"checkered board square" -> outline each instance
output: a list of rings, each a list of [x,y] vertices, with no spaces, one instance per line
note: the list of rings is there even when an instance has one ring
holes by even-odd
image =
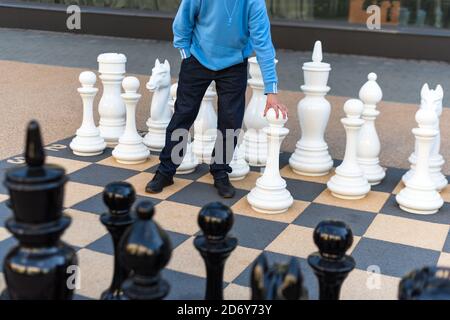
[[[311,300],[317,299],[318,293],[317,281],[306,261],[309,254],[316,251],[312,236],[314,228],[321,220],[336,219],[346,222],[354,231],[354,242],[350,252],[358,264],[345,282],[341,295],[342,299],[396,299],[400,278],[414,269],[429,265],[450,265],[450,187],[442,192],[446,203],[439,213],[431,216],[412,215],[401,211],[395,201],[395,195],[402,187],[401,178],[405,170],[394,168],[387,168],[387,178],[364,199],[356,201],[334,199],[325,184],[332,175],[322,177],[304,177],[293,173],[288,165],[289,154],[281,153],[281,172],[295,200],[293,207],[286,214],[266,215],[255,212],[248,204],[246,197],[260,175],[259,168],[253,168],[246,179],[234,183],[237,188],[237,196],[232,199],[221,200],[212,186],[212,180],[206,165],[200,165],[194,173],[176,177],[175,184],[157,195],[145,194],[145,185],[153,176],[158,164],[158,157],[153,153],[152,158],[143,164],[133,166],[118,164],[111,156],[112,149],[107,149],[102,155],[88,158],[73,155],[68,145],[72,138],[68,138],[46,147],[47,163],[63,165],[70,179],[67,185],[64,205],[66,214],[72,217],[72,224],[62,238],[77,249],[81,271],[81,288],[77,293],[77,299],[98,299],[102,291],[109,286],[112,277],[113,263],[112,242],[106,230],[99,220],[99,215],[107,210],[102,201],[103,187],[108,183],[116,181],[128,181],[135,187],[139,200],[148,199],[156,204],[155,220],[169,233],[174,249],[172,258],[163,275],[173,285],[168,299],[203,299],[205,285],[205,269],[202,259],[193,246],[193,240],[198,233],[197,216],[202,206],[214,201],[221,201],[232,208],[235,215],[235,223],[231,233],[239,239],[239,245],[227,261],[224,282],[226,299],[250,299],[249,281],[251,264],[264,251],[271,262],[282,262],[294,256],[299,259]],[[4,227],[0,227],[0,261],[16,242]],[[12,214],[7,205],[8,193],[2,184],[0,188],[0,224]],[[0,162],[0,175],[2,180],[7,169],[24,163],[23,156],[15,156]]]

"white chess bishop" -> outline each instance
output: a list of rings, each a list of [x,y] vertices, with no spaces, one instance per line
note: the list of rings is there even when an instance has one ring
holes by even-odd
[[[431,90],[427,84],[425,84],[422,89],[421,94],[421,104],[420,108],[428,108],[434,111],[438,119],[435,129],[439,131],[432,145],[430,153],[429,168],[430,166],[430,174],[436,186],[436,188],[439,192],[446,188],[448,184],[448,182],[445,176],[442,172],[442,168],[445,163],[444,157],[440,154],[441,141],[440,124],[439,120],[443,110],[443,100],[444,94],[442,86],[438,85],[435,90]],[[409,161],[411,165],[411,169],[404,175],[402,180],[405,184],[414,174],[417,160],[416,151],[414,151],[409,158]]]
[[[134,77],[126,77],[123,81],[123,86],[125,93],[121,95],[126,105],[126,126],[124,134],[120,137],[118,145],[114,149],[112,153],[114,158],[120,163],[127,164],[137,164],[145,162],[150,155],[150,152],[143,142],[143,138],[138,133],[136,127],[136,108],[141,97],[137,92],[139,88],[140,84],[138,79]]]
[[[436,127],[438,120],[436,113],[430,108],[420,108],[416,115],[416,120],[418,124],[418,128],[413,129],[413,133],[416,139],[417,146],[416,149],[416,167],[410,179],[406,182],[406,186],[396,197],[397,202],[402,210],[411,213],[424,215],[437,213],[444,203],[442,198],[436,189],[436,186],[430,174],[429,164],[431,147],[438,134]]]
[[[315,44],[312,57],[312,62],[308,62],[303,65],[305,84],[301,88],[305,95],[298,105],[298,114],[302,135],[296,146],[296,149],[289,161],[290,166],[295,173],[307,176],[323,176],[328,174],[333,167],[333,161],[328,151],[328,146],[324,137],[330,116],[331,110],[331,106],[325,97],[330,89],[327,85],[331,68],[330,64],[323,62],[322,49],[321,41],[317,41]]]
[[[375,121],[380,113],[376,108],[378,103],[382,100],[383,94],[381,89],[377,82],[377,75],[371,72],[368,76],[368,80],[361,89],[359,93],[360,100],[364,103],[364,109],[362,114],[362,118],[365,122],[362,127],[359,136],[357,152],[358,162],[365,176],[372,186],[380,184],[386,175],[385,170],[380,165],[379,157],[381,149],[381,144],[376,130]]]
[[[147,122],[148,133],[144,138],[144,144],[149,147],[150,150],[159,152],[165,147],[166,130],[173,114],[169,104],[171,84],[170,64],[166,59],[164,63],[161,63],[157,58],[149,81],[146,86],[149,91],[153,92],[153,96],[150,108],[150,116]]]
[[[330,180],[327,185],[333,196],[343,199],[350,200],[355,200],[364,198],[370,192],[371,187],[362,170],[357,160],[357,146],[360,130],[364,123],[364,121],[361,117],[364,107],[363,103],[357,99],[350,99],[345,103],[344,108],[346,117],[341,120],[346,132],[346,146],[344,159],[341,165],[336,169],[336,173]]]
[[[256,183],[256,187],[248,194],[247,199],[252,208],[257,212],[269,214],[278,214],[286,212],[293,204],[294,200],[287,188],[286,182],[280,175],[279,161],[281,144],[284,138],[288,135],[289,130],[283,126],[288,121],[281,116],[277,120],[276,112],[271,108],[266,115],[269,125],[264,130],[268,138],[268,156],[265,170],[263,176],[258,179]]]
[[[107,145],[104,140],[100,135],[100,131],[95,125],[93,113],[93,107],[94,99],[99,90],[93,86],[96,84],[96,76],[93,72],[85,71],[80,74],[79,79],[82,86],[77,90],[81,96],[83,105],[83,119],[81,127],[76,131],[76,137],[71,141],[70,148],[72,149],[73,153],[79,156],[93,156],[102,154]]]
[[[127,59],[125,55],[116,53],[106,53],[98,56],[100,79],[102,80],[103,88],[103,94],[99,103],[98,110],[100,117],[99,128],[101,135],[109,146],[115,146],[123,133],[125,128],[125,124],[126,112],[124,103],[121,97],[121,84],[125,76]]]

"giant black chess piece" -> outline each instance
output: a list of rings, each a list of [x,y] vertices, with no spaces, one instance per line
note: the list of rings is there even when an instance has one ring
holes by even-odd
[[[274,264],[271,268],[268,264],[266,256],[263,254],[258,257],[253,266],[251,276],[252,300],[306,300],[308,295],[303,285],[303,277],[297,259],[292,258],[288,264]]]
[[[399,286],[399,300],[450,300],[450,268],[436,267],[425,267],[424,269],[418,270],[412,272],[402,279]]]
[[[201,255],[205,262],[206,267],[207,279],[205,298],[207,300],[223,300],[223,278],[225,261],[236,247],[238,242],[236,238],[228,236],[228,232],[232,229],[234,217],[230,208],[218,202],[204,206],[199,214],[198,222],[203,234],[196,237],[194,241],[194,245]]]
[[[320,251],[312,254],[308,258],[308,262],[314,271],[319,281],[319,300],[338,300],[340,295],[340,291],[343,283],[347,276],[355,267],[355,260],[350,256],[346,255],[346,251],[349,250],[353,243],[353,235],[351,230],[345,223],[338,221],[323,221],[314,229],[314,241]]]
[[[160,275],[161,270],[166,266],[170,259],[172,250],[171,242],[166,232],[162,229],[153,221],[154,207],[152,203],[148,201],[143,201],[137,205],[136,209],[137,219],[126,231],[120,243],[120,255],[121,261],[127,270],[131,271],[130,276],[123,284],[122,287],[125,299],[134,300],[159,300],[164,298],[169,292],[170,286]]]
[[[60,240],[61,235],[71,222],[71,218],[62,214],[64,194],[64,186],[67,180],[64,169],[58,166],[44,164],[45,156],[38,123],[33,121],[28,124],[25,156],[27,165],[12,169],[7,172],[5,183],[10,195],[10,205],[13,211],[13,217],[6,221],[6,228],[18,239],[19,244],[10,250],[5,259],[3,267],[7,288],[4,293],[5,299],[24,300],[56,300],[71,299],[77,283],[77,260],[75,250]]]
[[[130,213],[131,208],[136,198],[135,190],[131,184],[124,182],[114,182],[106,186],[103,193],[103,199],[110,212],[102,214],[100,219],[102,223],[107,229],[111,235],[114,248],[114,271],[112,283],[108,289],[102,293],[101,300],[122,300],[123,294],[121,287],[123,282],[127,276],[126,270],[122,265],[119,258],[119,242],[127,228],[132,224],[134,220]]]

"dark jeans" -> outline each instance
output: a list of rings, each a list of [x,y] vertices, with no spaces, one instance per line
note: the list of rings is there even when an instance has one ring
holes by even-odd
[[[169,177],[174,176],[179,165],[174,163],[171,156],[174,147],[182,143],[180,155],[184,156],[187,144],[187,133],[193,124],[198,114],[205,93],[211,82],[215,80],[218,97],[218,128],[224,141],[217,140],[212,156],[212,162],[210,166],[210,172],[216,178],[223,178],[232,171],[229,165],[234,155],[227,150],[227,145],[232,144],[232,151],[236,147],[238,135],[231,135],[226,131],[231,129],[235,131],[241,129],[245,110],[245,96],[247,85],[247,67],[248,63],[247,58],[244,62],[219,71],[213,71],[202,66],[195,57],[191,56],[182,62],[179,78],[178,88],[174,114],[167,128],[166,139],[166,144],[160,156],[160,165],[157,171]],[[184,129],[186,134],[172,142],[172,133],[178,129]]]

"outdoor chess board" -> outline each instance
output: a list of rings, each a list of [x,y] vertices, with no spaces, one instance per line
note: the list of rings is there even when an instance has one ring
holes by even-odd
[[[99,215],[106,211],[102,198],[103,187],[112,181],[129,181],[137,191],[137,201],[145,199],[156,203],[156,221],[169,233],[173,247],[172,260],[162,275],[171,283],[171,292],[167,299],[203,299],[205,286],[205,266],[193,244],[193,239],[198,233],[197,216],[202,206],[215,201],[220,201],[231,207],[236,216],[232,234],[238,238],[239,245],[226,263],[225,278],[225,299],[250,299],[249,283],[251,264],[262,252],[266,253],[270,262],[284,261],[293,256],[299,259],[310,298],[317,299],[317,281],[306,261],[307,255],[317,251],[312,239],[313,228],[321,221],[327,219],[336,219],[344,221],[352,228],[355,238],[350,252],[358,264],[345,283],[341,295],[341,299],[395,299],[400,278],[412,270],[428,265],[450,265],[450,188],[442,192],[446,203],[438,214],[429,216],[411,215],[400,210],[395,201],[395,195],[402,186],[400,180],[405,171],[397,168],[388,168],[386,181],[374,188],[367,198],[357,201],[346,201],[333,198],[325,185],[330,176],[313,178],[298,176],[292,172],[288,165],[289,154],[281,154],[281,171],[295,200],[294,206],[284,215],[266,215],[257,213],[251,209],[245,198],[260,174],[260,168],[254,168],[245,180],[233,184],[238,188],[235,199],[221,199],[211,185],[212,181],[207,165],[200,165],[193,174],[176,177],[174,185],[158,195],[145,194],[145,184],[152,178],[158,163],[158,156],[152,152],[152,158],[144,164],[132,166],[119,164],[111,156],[112,149],[107,149],[103,155],[85,158],[73,155],[69,147],[70,137],[46,147],[47,163],[62,165],[66,169],[69,180],[66,186],[65,211],[74,220],[62,238],[77,249],[81,274],[81,286],[77,293],[77,299],[98,299],[101,292],[109,286],[113,267],[113,250],[109,234],[99,220]],[[16,241],[4,227],[0,227],[0,262]],[[8,193],[2,183],[0,187],[0,225],[12,214],[7,205]],[[3,182],[5,170],[24,163],[23,157],[19,156],[0,161],[1,177]]]

